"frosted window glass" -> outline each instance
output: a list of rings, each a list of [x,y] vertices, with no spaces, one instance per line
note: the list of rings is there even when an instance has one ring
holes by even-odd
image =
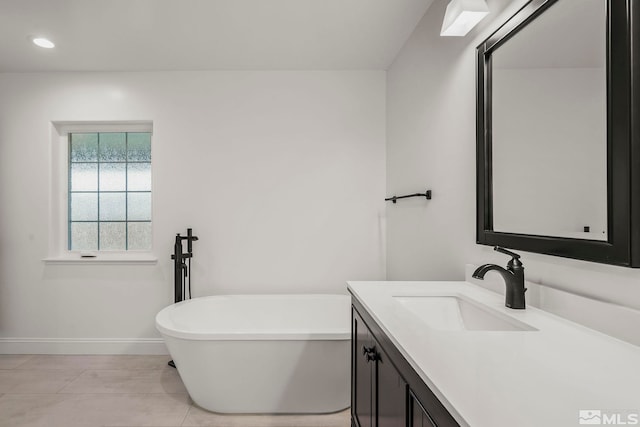
[[[98,143],[98,137],[96,133],[75,133],[71,135],[71,141],[70,154],[71,162],[82,162],[97,161]]]
[[[151,220],[151,193],[127,193],[128,201],[128,220]]]
[[[128,224],[128,248],[131,250],[151,250],[151,234],[152,228],[150,222],[142,222],[138,223],[134,222]]]
[[[100,222],[100,250],[126,250],[126,224],[124,223]]]
[[[111,162],[126,161],[126,133],[99,133],[99,158],[101,162]]]
[[[71,191],[96,191],[98,183],[98,172],[97,163],[71,163]]]
[[[127,185],[129,191],[151,191],[151,163],[128,163],[127,178],[128,180]]]
[[[98,218],[98,200],[97,193],[72,193],[71,196],[70,217],[72,221],[96,221]]]
[[[126,191],[126,164],[122,163],[100,163],[100,191]]]
[[[144,161],[148,162],[151,161],[151,133],[128,133],[128,161]]]
[[[100,221],[124,221],[126,218],[126,193],[100,193],[99,197],[100,199]]]
[[[98,250],[98,227],[96,222],[91,222],[89,223],[71,223],[71,235],[70,250]]]
[[[69,143],[69,222],[69,250],[151,250],[152,231],[151,214],[151,132],[94,132],[92,133],[71,133]]]

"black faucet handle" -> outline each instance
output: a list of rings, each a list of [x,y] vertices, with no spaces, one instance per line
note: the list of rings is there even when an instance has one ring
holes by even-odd
[[[520,255],[508,250],[504,248],[499,246],[495,246],[494,249],[496,251],[510,256],[514,259],[516,259],[516,260],[520,258]]]
[[[512,258],[507,264],[507,269],[512,270],[512,272],[514,268],[522,268],[522,263],[520,260],[520,255],[508,250],[498,246],[494,246],[494,250],[512,257]]]

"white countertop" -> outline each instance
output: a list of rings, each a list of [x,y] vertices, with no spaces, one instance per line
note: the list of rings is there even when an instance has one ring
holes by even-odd
[[[362,304],[415,370],[461,425],[476,427],[528,427],[579,426],[579,410],[599,410],[608,417],[620,415],[620,421],[634,420],[627,415],[640,413],[640,347],[598,332],[532,307],[522,310],[504,308],[504,296],[466,282],[348,282],[348,289]],[[416,319],[413,314],[404,309],[392,296],[418,296],[432,293],[450,293],[461,294],[533,327],[538,331],[446,331],[430,329]]]

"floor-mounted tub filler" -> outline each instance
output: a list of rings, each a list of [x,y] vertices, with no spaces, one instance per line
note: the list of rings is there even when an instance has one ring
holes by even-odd
[[[346,295],[228,295],[197,298],[170,305],[156,315],[156,326],[162,335],[190,396],[197,405],[211,411],[223,413],[329,413],[346,409],[350,403],[350,297]]]

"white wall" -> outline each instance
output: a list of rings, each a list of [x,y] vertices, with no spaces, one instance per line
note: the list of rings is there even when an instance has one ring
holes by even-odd
[[[422,279],[441,279],[464,280],[464,263],[480,264],[490,262],[505,264],[508,258],[494,252],[491,247],[475,245],[475,48],[496,28],[523,5],[526,1],[488,0],[491,14],[465,38],[447,38],[438,36],[447,0],[435,0],[387,73],[387,194],[412,192],[429,185],[433,191],[433,200],[391,204],[387,205],[387,278],[391,280]],[[634,308],[640,308],[640,270],[598,264],[541,255],[524,253],[523,260],[529,280]]]
[[[0,353],[12,351],[79,352],[143,352],[145,339],[158,344],[153,317],[163,307],[173,302],[173,273],[170,258],[175,234],[191,226],[200,240],[194,244],[193,291],[195,296],[223,293],[315,293],[345,292],[345,280],[372,280],[385,278],[382,221],[384,209],[385,181],[385,75],[384,71],[321,72],[229,72],[91,73],[0,74]],[[153,120],[153,250],[159,261],[156,265],[48,265],[41,261],[48,256],[50,233],[51,121],[83,121],[88,120]]]

